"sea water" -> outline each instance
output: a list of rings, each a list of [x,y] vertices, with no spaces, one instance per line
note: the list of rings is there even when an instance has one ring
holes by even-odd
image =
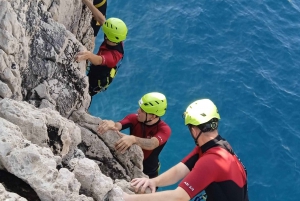
[[[117,75],[108,90],[96,95],[90,108],[90,113],[103,119],[119,120],[129,113],[134,113],[138,108],[138,101],[145,93],[157,91],[165,94],[168,100],[167,113],[161,118],[171,126],[172,134],[161,154],[162,172],[176,164],[193,149],[194,143],[182,118],[182,114],[190,103],[200,98],[209,98],[217,105],[221,117],[219,133],[230,142],[235,151],[248,169],[249,198],[253,201],[300,201],[300,166],[299,162],[300,152],[300,120],[299,116],[300,92],[300,1],[296,0],[194,0],[186,1],[132,0],[128,1],[118,0],[108,1],[107,17],[118,17],[125,21],[129,29],[128,36],[125,45],[125,57]],[[98,49],[103,37],[101,32],[97,38],[96,49]],[[175,189],[177,185],[173,185],[159,190]]]

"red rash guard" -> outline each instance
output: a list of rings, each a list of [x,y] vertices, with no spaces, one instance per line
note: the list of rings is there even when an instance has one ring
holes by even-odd
[[[230,144],[219,136],[200,147],[195,147],[193,151],[181,161],[192,171],[180,182],[179,186],[185,190],[189,195],[192,198],[205,189],[207,196],[207,201],[248,201],[247,188],[247,182],[246,173],[244,167],[232,150]],[[222,145],[223,143],[232,153],[225,149]]]
[[[101,44],[101,45],[97,54],[98,55],[102,57],[102,64],[99,64],[105,66],[112,68],[116,67],[118,63],[121,59],[123,56],[123,54],[121,52],[123,51],[123,42],[122,42],[116,46],[111,46],[107,45],[105,41]],[[118,49],[121,49],[122,51],[118,51]],[[122,47],[117,47],[120,46]]]
[[[165,145],[171,134],[171,130],[170,128],[164,121],[160,120],[156,123],[152,125],[146,125],[143,123],[138,121],[137,116],[137,114],[129,114],[122,120],[120,122],[122,125],[122,130],[127,129],[125,128],[130,128],[130,135],[133,135],[137,137],[151,139],[149,138],[153,137],[157,138],[159,142],[159,146],[153,150],[146,150],[142,149],[144,154],[144,171],[142,171],[146,174],[154,171],[158,168],[158,164],[159,162],[158,157],[161,151]]]

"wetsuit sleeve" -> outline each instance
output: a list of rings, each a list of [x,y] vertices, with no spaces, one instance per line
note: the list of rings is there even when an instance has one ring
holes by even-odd
[[[109,68],[113,68],[117,66],[118,62],[122,59],[123,56],[124,55],[116,50],[111,50],[109,51],[105,51],[101,52],[102,62],[101,66],[102,65],[108,66]]]
[[[165,124],[165,125],[160,126],[158,129],[158,132],[152,137],[156,137],[158,139],[159,143],[159,145],[161,145],[165,143],[166,143],[169,138],[171,134],[171,130],[169,126]]]
[[[121,130],[127,129],[128,128],[132,126],[134,122],[137,117],[136,118],[136,114],[129,114],[120,121],[118,122],[122,124],[122,128]]]
[[[185,164],[189,169],[191,171],[195,165],[199,158],[199,147],[196,146],[181,162]]]
[[[203,156],[202,156],[200,160],[197,161],[194,167],[191,171],[178,185],[182,188],[189,194],[190,198],[192,198],[202,191],[210,184],[215,181],[217,181],[218,175],[219,173],[224,172],[221,167],[219,163],[223,163],[220,161],[220,157],[215,154],[207,154]]]

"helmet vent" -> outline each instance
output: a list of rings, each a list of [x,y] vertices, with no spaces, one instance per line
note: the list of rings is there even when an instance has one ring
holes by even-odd
[[[206,115],[207,114],[204,113],[200,114],[201,116],[206,117]]]
[[[154,101],[158,104],[160,103],[158,101]]]
[[[154,105],[150,102],[149,104],[152,106]]]

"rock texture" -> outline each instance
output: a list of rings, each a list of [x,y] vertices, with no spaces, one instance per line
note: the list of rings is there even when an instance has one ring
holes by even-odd
[[[76,53],[85,48],[93,50],[92,30],[90,26],[91,14],[80,0],[0,0],[0,143],[0,170],[15,177],[30,186],[41,201],[76,200],[98,200],[120,200],[123,192],[133,193],[128,182],[133,178],[146,176],[142,173],[142,163],[143,155],[141,149],[134,145],[124,155],[114,151],[114,144],[120,138],[117,133],[110,131],[100,136],[96,133],[97,125],[101,122],[100,118],[89,115],[87,111],[91,99],[88,93],[88,80],[85,70],[86,62],[77,63],[73,61]],[[6,190],[5,181],[1,181],[4,185],[0,185],[0,200],[14,200],[23,201],[32,199],[16,194],[13,187]]]
[[[26,201],[28,200],[14,193],[7,192],[3,185],[1,183],[0,186],[0,200],[4,200],[19,201]]]

